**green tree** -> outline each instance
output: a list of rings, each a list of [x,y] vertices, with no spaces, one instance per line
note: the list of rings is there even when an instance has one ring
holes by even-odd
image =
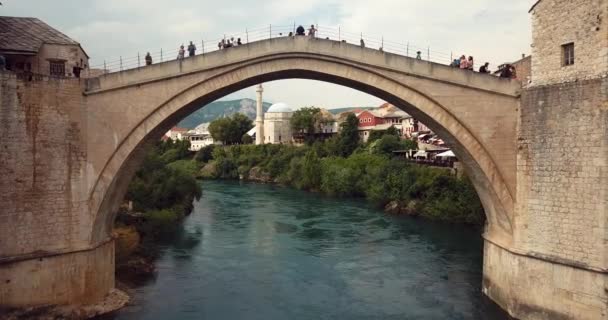
[[[133,201],[135,210],[141,211],[160,210],[166,209],[173,210],[176,214],[181,215],[186,214],[194,198],[198,199],[201,195],[201,189],[194,177],[197,170],[196,163],[190,160],[179,160],[174,162],[168,163],[162,158],[171,158],[179,152],[179,145],[174,144],[175,149],[169,149],[164,152],[163,157],[159,156],[161,144],[148,151],[140,169],[136,174],[128,188],[126,199]],[[172,157],[165,157],[170,154]]]
[[[380,139],[385,135],[391,135],[397,137],[399,137],[399,132],[393,125],[386,130],[376,131],[371,131],[367,141],[369,145],[370,144]]]
[[[345,121],[341,125],[341,130],[338,137],[337,147],[337,151],[338,155],[343,157],[347,157],[352,154],[359,144],[359,136],[358,127],[359,123],[358,119],[354,113],[349,113]]]
[[[398,150],[402,147],[400,140],[397,136],[393,135],[385,134],[380,139],[376,141],[373,147],[373,153],[377,154],[381,154],[391,156],[393,151]]]
[[[214,140],[220,141],[227,145],[242,143],[243,135],[247,133],[253,126],[253,122],[243,114],[237,113],[230,117],[216,119],[209,124],[209,131]]]
[[[248,134],[246,133],[242,136],[241,141],[244,144],[252,144],[253,142],[253,138]]]
[[[232,126],[232,121],[228,118],[218,118],[210,123],[208,129],[211,135],[214,140],[219,141],[227,145],[231,139],[230,134],[233,129]]]
[[[418,145],[416,141],[409,139],[405,139],[401,141],[403,151],[404,150],[414,150],[418,149]]]
[[[197,152],[195,156],[195,160],[201,163],[206,163],[211,160],[213,159],[213,151],[216,146],[216,145],[211,144],[213,145],[208,145],[202,148]]]
[[[372,130],[369,134],[369,136],[367,140],[367,144],[369,145],[382,138],[383,135],[384,137],[385,131]]]
[[[399,137],[399,133],[395,126],[390,126],[385,132],[385,134],[389,135],[393,135],[394,136]]]
[[[317,127],[317,116],[320,112],[320,109],[315,107],[304,107],[294,112],[290,120],[291,126],[294,132],[305,134],[313,134]]]
[[[333,118],[326,117],[322,112],[320,108],[312,107],[304,107],[294,112],[290,120],[291,126],[294,132],[305,137],[305,141],[308,143],[315,143],[313,138],[315,133],[321,132],[323,126],[334,121]]]
[[[237,132],[235,134],[238,140],[237,143],[243,143],[242,140],[243,135],[245,134],[254,127],[253,123],[254,122],[245,115],[240,113],[237,113],[233,115],[231,119],[233,122]]]

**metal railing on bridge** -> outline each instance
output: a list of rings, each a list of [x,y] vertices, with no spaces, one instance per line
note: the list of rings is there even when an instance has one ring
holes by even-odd
[[[438,63],[446,65],[459,56],[448,50],[434,50],[429,46],[416,45],[407,41],[392,41],[380,36],[370,34],[349,32],[338,27],[317,25],[315,38],[327,39],[340,42],[344,42],[358,46],[363,39],[365,47],[399,55],[416,58],[418,51],[422,60]],[[235,44],[240,37],[243,46],[253,42],[267,40],[272,38],[287,37],[291,33],[296,35],[297,24],[291,25],[270,25],[265,27],[253,29],[247,29],[243,32],[227,33],[220,38],[201,40],[192,43],[197,47],[196,55],[206,54],[214,51],[223,50],[217,45],[223,40],[234,39]],[[156,50],[137,52],[139,53],[129,56],[121,56],[91,65],[88,71],[88,76],[96,76],[100,74],[137,68],[146,66],[145,57],[148,51],[151,55],[153,63],[160,63],[177,59],[180,43],[171,49],[161,48]],[[185,51],[185,58],[189,57],[187,47],[189,42],[183,43]],[[309,30],[305,25],[307,35]]]

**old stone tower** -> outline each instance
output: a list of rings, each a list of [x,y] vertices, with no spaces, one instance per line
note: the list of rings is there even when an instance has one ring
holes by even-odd
[[[511,253],[487,254],[484,269],[484,290],[514,316],[524,319],[608,319],[608,295],[607,268],[608,214],[606,205],[608,201],[608,17],[608,0],[540,0],[530,10],[533,30],[531,82],[522,94],[517,146],[517,189],[513,247]],[[524,261],[519,258],[520,253],[537,259]],[[486,253],[495,249],[488,244]]]

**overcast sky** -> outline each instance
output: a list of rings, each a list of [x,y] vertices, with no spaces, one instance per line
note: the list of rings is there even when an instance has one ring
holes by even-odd
[[[209,41],[228,35],[240,33],[247,29],[265,28],[269,25],[318,24],[321,32],[325,26],[337,27],[355,34],[367,34],[403,45],[408,42],[419,47],[430,47],[432,52],[474,55],[478,66],[481,62],[490,61],[492,70],[500,63],[517,60],[524,53],[529,54],[531,38],[528,10],[534,1],[528,0],[353,0],[181,0],[1,0],[0,15],[37,17],[80,42],[91,58],[90,64],[94,65],[120,57],[134,56],[138,52],[176,50],[178,46],[191,40],[199,44],[201,39]],[[306,80],[284,80],[266,84],[264,101],[285,102],[295,107],[310,105],[332,108],[350,106],[373,106],[382,103],[379,99],[350,89],[326,83]],[[224,98],[255,97],[254,88],[248,88]]]

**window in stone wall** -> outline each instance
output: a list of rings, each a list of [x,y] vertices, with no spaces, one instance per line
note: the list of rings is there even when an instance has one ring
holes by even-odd
[[[65,76],[65,61],[57,60],[52,60],[54,61],[49,61],[50,67],[50,75],[53,76],[61,76],[61,77]]]
[[[575,60],[574,59],[574,43],[570,43],[562,45],[562,56],[563,60],[562,61],[562,65],[565,66],[573,65]]]

